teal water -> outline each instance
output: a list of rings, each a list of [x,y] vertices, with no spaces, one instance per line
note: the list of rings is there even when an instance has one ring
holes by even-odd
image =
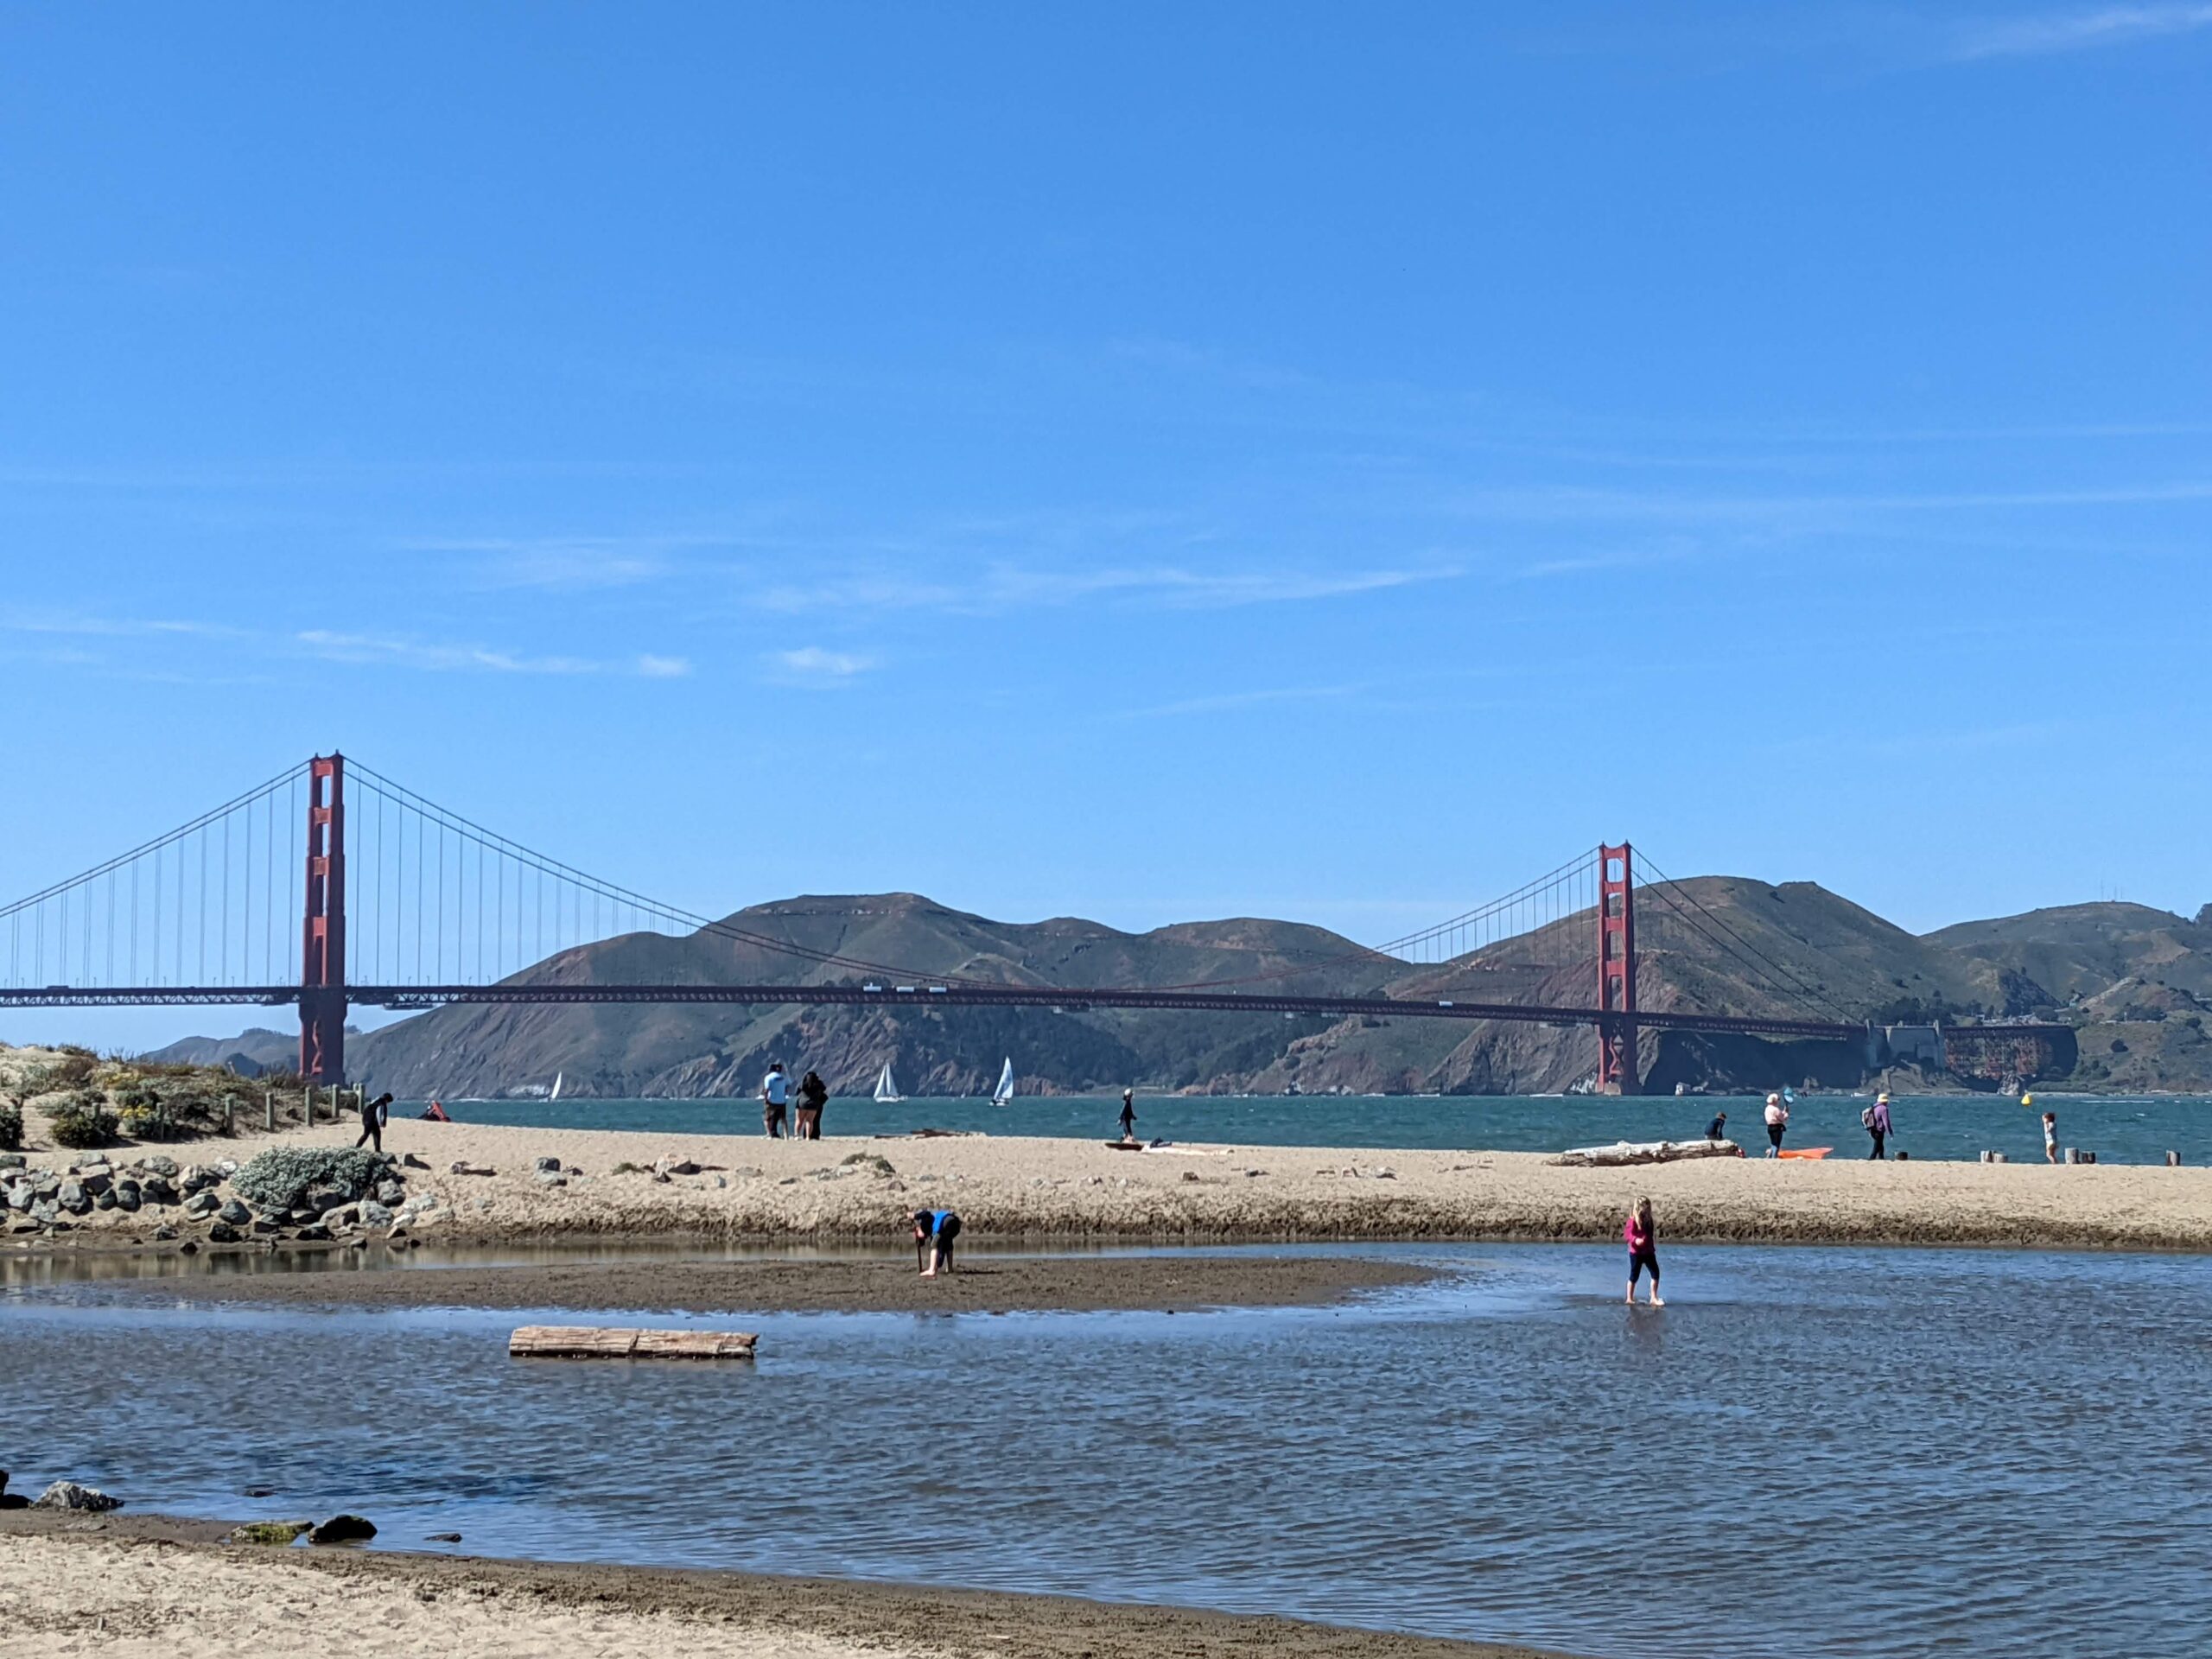
[[[0,1412],[19,1489],[66,1476],[98,1484],[143,1510],[276,1519],[353,1510],[379,1523],[379,1547],[435,1550],[427,1534],[458,1530],[468,1553],[817,1573],[1268,1611],[1447,1636],[1518,1640],[1607,1659],[2200,1658],[2212,1649],[2211,1283],[2200,1259],[2133,1255],[1716,1247],[1665,1249],[1667,1308],[1623,1308],[1619,1252],[1608,1247],[1389,1247],[1366,1252],[1440,1263],[1442,1280],[1338,1306],[1180,1314],[765,1315],[757,1365],[515,1363],[504,1345],[524,1313],[224,1304],[219,1280],[179,1281],[157,1300],[93,1282],[0,1291]]]
[[[1140,1096],[1136,1104],[1141,1137],[1231,1144],[1559,1152],[1567,1147],[1615,1141],[1697,1138],[1717,1111],[1727,1112],[1729,1135],[1753,1151],[1765,1150],[1761,1097],[1395,1096]],[[2160,1163],[2170,1148],[2192,1166],[2212,1162],[2212,1100],[2202,1097],[2099,1097],[2037,1095],[2034,1109],[1993,1096],[1897,1096],[1891,1148],[1919,1159],[1975,1160],[1983,1148],[2005,1151],[2015,1161],[2042,1158],[2041,1111],[2056,1111],[2061,1144],[2094,1150],[2104,1163]],[[983,1099],[913,1099],[880,1107],[870,1099],[832,1100],[824,1115],[824,1135],[835,1138],[903,1133],[923,1126],[1016,1135],[1106,1139],[1117,1134],[1118,1096],[1025,1096],[1001,1109]],[[753,1100],[566,1100],[444,1103],[456,1121],[496,1124],[698,1134],[760,1134],[760,1109]],[[1787,1147],[1832,1146],[1837,1157],[1866,1155],[1871,1145],[1858,1120],[1872,1096],[1817,1095],[1801,1097],[1794,1108]]]

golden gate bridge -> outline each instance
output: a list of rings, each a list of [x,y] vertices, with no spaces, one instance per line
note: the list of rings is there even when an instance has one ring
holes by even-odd
[[[1600,846],[1487,903],[1402,938],[1325,957],[1172,986],[1080,985],[929,971],[844,953],[741,919],[703,917],[594,876],[494,832],[338,753],[315,757],[117,857],[0,908],[6,957],[0,1008],[295,1004],[301,1027],[300,1071],[315,1084],[343,1083],[347,1011],[357,1005],[403,1012],[467,1004],[710,1004],[743,1006],[992,1007],[1073,1012],[1119,1009],[1589,1026],[1597,1034],[1597,1089],[1637,1091],[1641,1031],[1674,1030],[1764,1038],[1866,1041],[1870,1065],[1880,1063],[1881,1033],[1667,877],[1647,874],[1629,842]],[[781,982],[603,982],[575,967],[581,947],[646,932],[721,941],[740,957],[791,963],[809,977]],[[1639,895],[1647,921],[1733,965],[1786,1011],[1759,1014],[1638,1006]],[[1389,988],[1349,995],[1298,989],[1298,983],[1362,963],[1389,975]],[[2021,1039],[2068,1029],[2015,1023],[1949,1027],[1950,1042]]]

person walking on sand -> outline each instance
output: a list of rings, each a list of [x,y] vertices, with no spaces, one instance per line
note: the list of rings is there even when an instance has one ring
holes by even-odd
[[[363,1105],[360,1111],[361,1132],[355,1144],[357,1149],[364,1144],[370,1144],[381,1154],[381,1135],[389,1120],[389,1110],[393,1096],[389,1091]]]
[[[1705,1139],[1711,1142],[1726,1139],[1726,1112],[1721,1111],[1716,1114],[1706,1128]]]
[[[828,1096],[826,1086],[815,1071],[810,1069],[800,1082],[796,1112],[796,1134],[798,1138],[817,1141],[821,1138],[821,1117]]]
[[[913,1235],[921,1278],[935,1277],[941,1269],[949,1274],[954,1272],[953,1247],[962,1225],[959,1217],[950,1210],[936,1211],[920,1210],[912,1214]]]
[[[1133,1141],[1135,1119],[1133,1101],[1133,1089],[1125,1087],[1122,1099],[1122,1106],[1119,1120],[1122,1140],[1126,1142]]]
[[[1765,1099],[1764,1121],[1770,1145],[1767,1157],[1779,1157],[1789,1116],[1788,1109],[1779,1094],[1770,1092]]]
[[[1862,1124],[1872,1138],[1872,1149],[1869,1155],[1870,1160],[1886,1159],[1885,1141],[1892,1132],[1890,1094],[1885,1090],[1878,1093],[1874,1103],[1862,1116]]]
[[[772,1061],[761,1085],[760,1096],[763,1105],[764,1127],[769,1138],[781,1138],[784,1128],[789,1089],[788,1079],[781,1062]]]
[[[1633,1306],[1637,1284],[1641,1274],[1648,1268],[1651,1278],[1647,1300],[1651,1307],[1665,1306],[1659,1294],[1660,1269],[1656,1248],[1656,1228],[1649,1198],[1640,1197],[1627,1216],[1623,1232],[1629,1255],[1629,1270],[1625,1301]]]
[[[2059,1160],[2055,1112],[2045,1111],[2042,1117],[2042,1122],[2046,1163],[2056,1165]]]

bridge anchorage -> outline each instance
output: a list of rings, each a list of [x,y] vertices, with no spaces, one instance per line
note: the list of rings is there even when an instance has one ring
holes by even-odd
[[[1588,1086],[1607,1093],[1637,1093],[1644,1077],[1639,1037],[1646,1031],[1863,1044],[1868,1067],[1888,1064],[1892,1039],[1758,948],[1678,881],[1656,877],[1626,841],[1581,854],[1499,899],[1396,941],[1234,976],[1151,988],[1062,985],[927,974],[809,945],[755,918],[713,919],[663,903],[539,854],[336,753],[315,757],[156,839],[0,910],[8,957],[0,1007],[295,1005],[301,1072],[318,1084],[345,1081],[346,1013],[356,1005],[410,1011],[469,1004],[707,1004],[765,1006],[996,1007],[1052,1012],[1138,1009],[1370,1020],[1409,1019],[1576,1027],[1595,1035]],[[725,943],[736,960],[797,964],[811,978],[779,982],[603,982],[580,946],[652,933]],[[1783,1013],[1738,1014],[1639,1005],[1639,893],[1664,949],[1689,946],[1734,961]],[[1897,1046],[1940,1065],[1959,1046],[1998,1045],[2008,1054],[2068,1029],[2012,1024],[1897,1033]],[[1325,988],[1350,977],[1372,985],[1358,995]]]

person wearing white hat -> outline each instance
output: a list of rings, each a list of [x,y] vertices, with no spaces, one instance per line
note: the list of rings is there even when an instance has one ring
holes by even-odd
[[[1789,1116],[1787,1107],[1779,1093],[1770,1093],[1767,1096],[1764,1109],[1764,1121],[1770,1144],[1768,1157],[1777,1157],[1780,1153]]]
[[[1871,1160],[1886,1159],[1885,1142],[1893,1128],[1891,1114],[1891,1095],[1885,1090],[1878,1093],[1875,1102],[1862,1116],[1862,1123],[1872,1138]]]

